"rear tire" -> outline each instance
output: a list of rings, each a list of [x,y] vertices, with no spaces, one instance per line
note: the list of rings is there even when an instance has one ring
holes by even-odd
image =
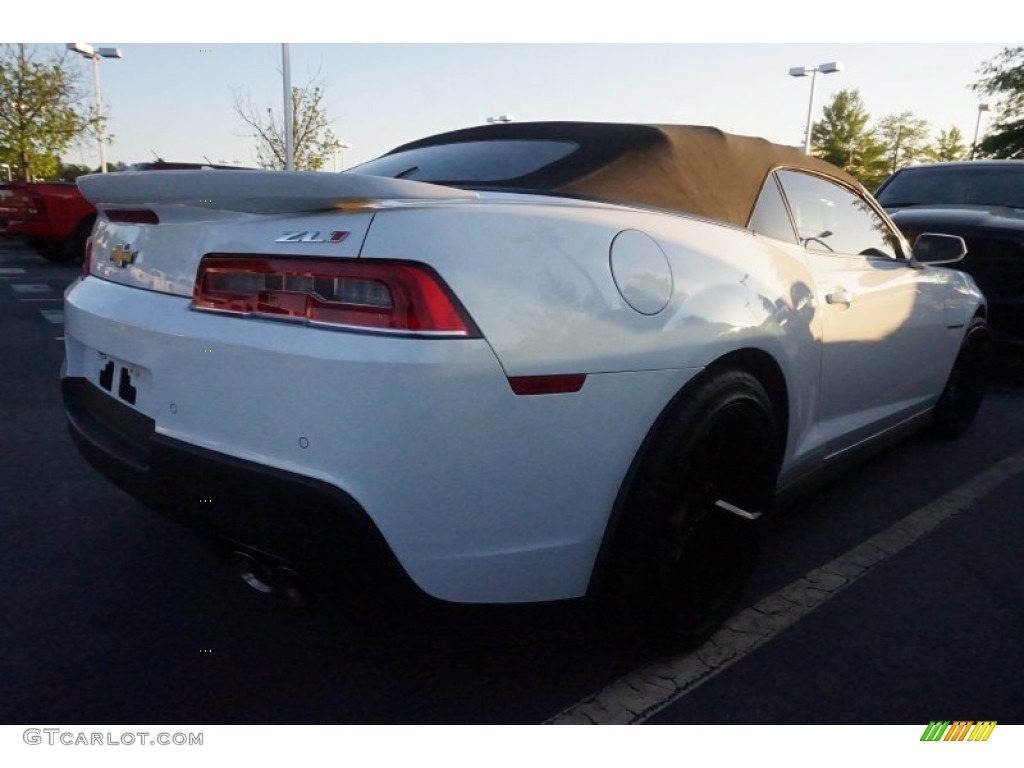
[[[38,255],[47,260],[56,263],[60,263],[68,260],[67,249],[62,241],[55,241],[35,239],[32,242],[32,246]]]
[[[66,263],[72,261],[74,257],[72,249],[67,241],[48,241],[39,245],[36,249],[38,254],[48,261],[55,263]]]
[[[44,258],[55,263],[62,263],[79,262],[84,259],[86,242],[91,234],[95,221],[95,217],[90,215],[81,221],[68,239],[60,241],[41,241],[36,244],[36,250]]]
[[[948,381],[934,409],[930,430],[932,435],[940,439],[953,439],[963,434],[973,422],[981,406],[990,377],[993,348],[993,338],[987,322],[983,318],[975,317],[969,325]]]
[[[618,627],[628,626],[632,638],[659,652],[680,651],[701,644],[732,613],[744,590],[754,566],[757,548],[758,523],[725,508],[722,504],[758,515],[768,510],[774,494],[780,455],[777,424],[769,397],[757,379],[741,371],[725,371],[712,376],[682,397],[672,410],[647,451],[626,498],[621,525],[610,556],[607,608]]]

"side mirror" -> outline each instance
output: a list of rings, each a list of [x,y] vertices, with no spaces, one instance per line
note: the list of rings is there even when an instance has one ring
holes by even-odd
[[[915,266],[951,264],[961,261],[967,253],[966,244],[962,237],[953,235],[934,233],[922,233],[916,240],[913,246],[911,256],[911,263]]]

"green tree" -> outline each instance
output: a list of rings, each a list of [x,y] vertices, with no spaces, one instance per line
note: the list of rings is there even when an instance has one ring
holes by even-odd
[[[894,173],[900,168],[913,164],[926,156],[927,144],[930,133],[930,127],[927,121],[916,117],[909,110],[898,114],[889,115],[879,120],[875,130],[876,137],[884,147],[888,165],[887,169],[889,173]]]
[[[823,119],[812,126],[812,153],[817,156],[847,171],[871,190],[888,175],[884,147],[869,128],[870,115],[865,108],[858,90],[848,90],[844,89],[835,94],[832,99],[823,109]]]
[[[63,181],[74,181],[80,176],[92,173],[94,172],[88,165],[74,164],[65,164],[61,163],[57,175],[57,179]]]
[[[341,144],[331,130],[331,123],[323,103],[325,92],[323,78],[317,75],[306,86],[292,88],[293,131],[293,167],[297,170],[317,171],[322,169]],[[269,107],[262,111],[256,108],[248,97],[244,98],[236,91],[234,103],[235,112],[248,126],[252,137],[256,139],[257,164],[261,167],[281,170],[286,168],[286,158],[284,120],[276,111]]]
[[[926,148],[925,159],[936,162],[965,160],[969,151],[963,140],[962,132],[954,125],[948,130],[940,130],[937,140]]]
[[[978,154],[987,157],[1024,159],[1024,46],[1007,47],[992,60],[984,63],[979,71],[983,78],[971,87],[978,93],[993,99],[995,119],[985,138],[978,144]]]
[[[0,160],[18,168],[18,175],[26,181],[34,178],[54,177],[58,174],[59,156],[88,130],[89,120],[81,105],[81,91],[78,79],[67,65],[64,54],[42,52],[23,44],[4,45],[0,52]]]

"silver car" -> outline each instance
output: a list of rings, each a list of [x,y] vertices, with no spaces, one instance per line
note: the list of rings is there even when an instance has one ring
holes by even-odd
[[[100,211],[84,276],[66,293],[64,390],[71,433],[91,463],[143,502],[231,549],[249,583],[266,590],[307,584],[386,605],[400,592],[460,603],[503,603],[591,598],[620,622],[679,648],[705,638],[732,610],[751,568],[758,525],[781,493],[882,442],[924,426],[948,437],[966,430],[981,402],[988,335],[985,300],[969,276],[933,265],[956,262],[965,252],[960,238],[924,234],[911,249],[868,193],[844,172],[793,149],[704,127],[574,123],[511,123],[467,129],[419,140],[342,174],[202,170],[122,173],[79,179],[81,190]]]

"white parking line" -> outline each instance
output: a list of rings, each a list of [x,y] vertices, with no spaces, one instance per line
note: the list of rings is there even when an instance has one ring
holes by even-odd
[[[12,283],[10,286],[15,293],[43,293],[52,292],[53,288],[47,284],[33,283]]]
[[[880,533],[731,618],[708,642],[689,654],[654,661],[621,678],[548,720],[548,724],[640,724],[742,659],[864,576],[877,566],[913,543],[941,524],[974,504],[1008,479],[1024,471],[1024,454],[1022,450],[1002,460],[941,497],[911,513]]]
[[[22,275],[26,273],[26,271],[24,268],[16,267],[9,267],[5,268],[0,268],[0,275]]]

